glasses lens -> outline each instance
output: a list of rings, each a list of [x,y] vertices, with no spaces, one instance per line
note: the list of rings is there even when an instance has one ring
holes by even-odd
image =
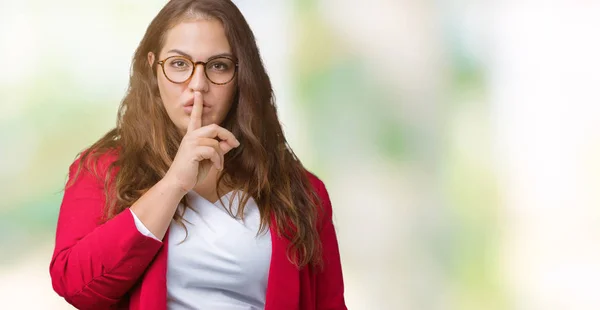
[[[227,83],[232,80],[236,72],[235,67],[234,61],[225,57],[221,57],[210,60],[205,67],[205,71],[207,76],[213,83],[220,84]]]
[[[186,81],[191,75],[194,67],[194,65],[189,59],[182,57],[171,57],[166,60],[164,64],[164,68],[165,74],[169,80],[177,83],[181,83]]]

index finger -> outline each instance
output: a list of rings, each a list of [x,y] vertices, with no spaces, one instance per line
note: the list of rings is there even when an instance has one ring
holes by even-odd
[[[187,131],[190,132],[201,127],[202,127],[202,120],[203,100],[202,93],[198,91],[194,91],[194,101],[190,118]]]

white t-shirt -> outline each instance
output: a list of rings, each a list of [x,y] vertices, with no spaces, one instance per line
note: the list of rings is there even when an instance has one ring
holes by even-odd
[[[167,278],[168,309],[209,309],[213,310],[227,309],[252,310],[264,308],[271,255],[271,238],[269,230],[257,236],[260,220],[260,214],[255,201],[250,197],[244,210],[244,220],[233,218],[227,212],[230,200],[233,200],[232,211],[235,216],[242,195],[235,195],[231,192],[222,197],[223,205],[218,201],[213,204],[191,190],[188,194],[188,200],[192,209],[188,208],[183,216],[188,234],[183,243],[186,233],[184,228],[173,221],[170,226],[168,249]],[[138,230],[144,235],[156,238],[132,212]]]

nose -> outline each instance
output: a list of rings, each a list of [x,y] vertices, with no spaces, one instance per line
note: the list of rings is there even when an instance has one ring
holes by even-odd
[[[189,87],[192,91],[196,91],[207,92],[210,83],[209,82],[205,75],[204,70],[204,65],[200,63],[196,63],[198,64],[195,64],[195,69],[189,83]]]

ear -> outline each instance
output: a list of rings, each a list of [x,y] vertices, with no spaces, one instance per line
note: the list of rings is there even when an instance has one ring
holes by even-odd
[[[147,56],[148,62],[150,67],[152,68],[154,64],[155,56],[153,52],[149,52]]]

